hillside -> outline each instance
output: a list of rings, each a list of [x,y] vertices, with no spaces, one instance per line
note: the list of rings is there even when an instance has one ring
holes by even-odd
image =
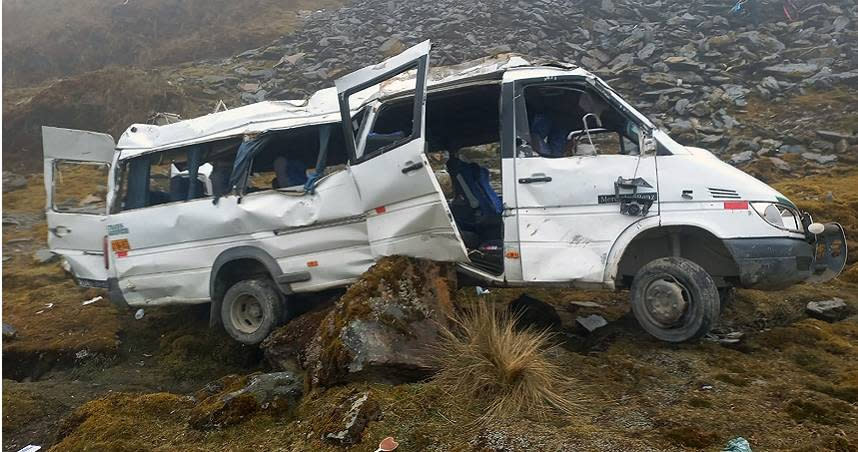
[[[732,1],[684,0],[535,0],[531,1],[365,0],[311,2],[302,0],[10,0],[3,2],[4,101],[3,106],[3,319],[18,330],[3,342],[3,450],[13,452],[30,443],[57,450],[373,450],[378,440],[392,434],[402,443],[398,450],[598,450],[602,451],[721,450],[731,438],[746,437],[754,450],[858,452],[858,253],[849,254],[847,270],[833,282],[773,292],[738,290],[711,337],[696,343],[664,344],[645,334],[631,315],[626,292],[495,289],[481,296],[470,286],[456,292],[456,304],[482,303],[503,309],[524,292],[559,312],[549,356],[573,382],[562,394],[576,405],[574,413],[508,417],[490,425],[479,424],[485,400],[457,399],[433,379],[398,385],[357,381],[309,392],[284,415],[239,406],[231,425],[200,425],[200,408],[210,409],[210,397],[245,384],[250,374],[277,369],[258,347],[241,346],[219,329],[207,329],[208,308],[146,307],[142,319],[111,305],[102,290],[77,288],[57,260],[42,260],[36,252],[46,246],[40,127],[47,125],[105,131],[116,137],[132,122],[145,122],[152,113],[169,110],[187,118],[209,113],[221,99],[229,108],[264,100],[295,99],[332,85],[335,78],[425,39],[433,40],[431,65],[443,65],[510,51],[533,59],[569,61],[593,71],[683,144],[701,147],[772,185],[819,220],[842,222],[853,251],[858,245],[858,6],[854,0],[792,0],[750,0],[757,8],[731,14]],[[344,447],[325,439],[361,393],[378,412],[360,419],[365,427],[354,446]],[[305,355],[325,310],[300,316],[284,328],[298,355]],[[804,310],[808,302],[841,299],[852,314],[833,324],[810,317]],[[601,315],[608,324],[592,333],[581,331],[578,316]],[[310,303],[324,305],[340,294],[324,294]]]

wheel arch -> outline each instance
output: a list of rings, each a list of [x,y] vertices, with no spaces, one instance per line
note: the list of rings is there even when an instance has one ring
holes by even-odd
[[[210,326],[214,326],[220,322],[220,308],[224,295],[231,285],[240,280],[257,275],[265,274],[284,295],[290,293],[288,285],[284,288],[278,281],[279,277],[283,275],[282,270],[275,259],[267,252],[257,247],[251,246],[240,246],[224,250],[215,260],[211,270],[209,282],[209,292],[211,301]]]
[[[614,287],[630,287],[630,279],[639,268],[648,262],[662,257],[677,256],[686,258],[700,265],[722,285],[738,284],[740,272],[735,258],[722,239],[711,230],[703,225],[690,223],[662,224],[655,219],[652,221],[642,221],[627,229],[616,241],[609,254],[604,280],[614,283]],[[674,237],[678,237],[679,251],[673,250],[677,242]]]

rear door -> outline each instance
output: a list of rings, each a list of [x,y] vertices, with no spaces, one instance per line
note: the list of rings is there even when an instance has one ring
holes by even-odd
[[[44,165],[44,177],[46,193],[46,216],[48,227],[48,247],[55,253],[63,256],[80,286],[106,286],[107,274],[103,252],[107,207],[108,181],[116,143],[109,134],[49,127],[42,127]]]
[[[377,65],[365,68],[340,78],[336,82],[345,137],[351,159],[350,170],[358,188],[362,208],[366,215],[371,251],[374,256],[403,255],[442,261],[467,261],[467,253],[439,184],[424,153],[426,138],[425,122],[426,89],[430,43],[425,41]],[[392,101],[382,102],[378,99],[386,90],[413,89],[414,95]],[[358,115],[360,124],[353,122],[351,112],[363,106],[363,113]]]

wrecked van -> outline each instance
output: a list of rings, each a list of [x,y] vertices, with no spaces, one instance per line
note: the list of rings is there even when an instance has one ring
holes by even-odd
[[[107,134],[43,127],[49,245],[81,285],[109,288],[111,301],[123,306],[211,303],[211,317],[242,343],[258,343],[295,310],[301,294],[349,285],[381,256],[403,255],[456,263],[464,281],[500,287],[551,286],[629,290],[633,313],[645,330],[661,340],[676,342],[699,338],[718,321],[722,296],[732,287],[779,289],[801,282],[824,282],[838,275],[846,263],[846,238],[841,225],[816,223],[779,192],[701,149],[679,145],[595,75],[569,64],[535,64],[512,54],[428,70],[430,45],[427,41],[379,64],[349,74],[305,100],[264,102],[161,126],[134,124],[115,142]]]

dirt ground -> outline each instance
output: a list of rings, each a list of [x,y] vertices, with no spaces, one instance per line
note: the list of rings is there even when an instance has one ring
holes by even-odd
[[[757,450],[858,450],[858,315],[832,325],[805,316],[806,302],[841,297],[858,313],[858,265],[852,265],[837,281],[823,286],[802,285],[783,292],[738,291],[716,331],[745,333],[738,344],[723,345],[713,341],[676,345],[659,342],[642,332],[630,315],[625,293],[529,289],[528,294],[554,305],[565,324],[552,355],[576,382],[568,396],[581,408],[574,415],[532,419],[509,419],[485,428],[472,425],[480,409],[449,398],[432,381],[398,386],[353,384],[306,395],[294,415],[277,418],[262,414],[221,430],[199,431],[187,426],[192,403],[187,396],[209,382],[228,374],[245,374],[266,369],[258,349],[238,345],[218,330],[208,330],[206,307],[147,309],[142,320],[135,320],[132,312],[118,311],[106,299],[84,306],[81,302],[105,293],[76,287],[56,262],[36,265],[31,252],[46,245],[41,176],[31,176],[27,187],[4,195],[4,214],[19,223],[4,225],[3,320],[18,328],[18,337],[3,341],[3,450],[14,451],[28,444],[53,446],[52,450],[337,450],[321,440],[323,427],[344,398],[358,390],[369,390],[382,408],[382,419],[370,423],[361,442],[352,450],[372,450],[375,442],[388,435],[396,436],[404,450],[719,450],[730,439],[742,435]],[[777,187],[820,220],[840,219],[851,237],[858,237],[858,170],[838,170],[779,183]],[[461,288],[457,302],[507,303],[524,291],[492,289],[489,295],[477,296],[473,288]],[[605,316],[610,325],[588,336],[575,329],[575,317],[593,313]]]

